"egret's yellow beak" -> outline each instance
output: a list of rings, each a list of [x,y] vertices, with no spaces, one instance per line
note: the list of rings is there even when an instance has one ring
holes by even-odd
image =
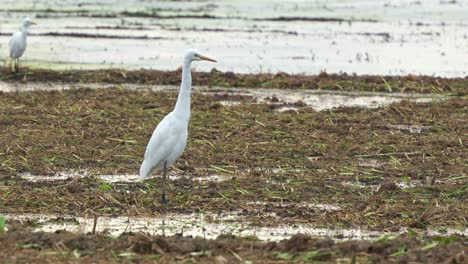
[[[29,22],[30,25],[38,25],[34,22]]]
[[[200,59],[214,62],[218,62],[217,61],[208,57],[202,55],[198,55],[198,56]]]

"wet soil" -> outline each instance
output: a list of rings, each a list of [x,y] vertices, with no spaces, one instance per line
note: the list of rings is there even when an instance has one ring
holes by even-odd
[[[272,225],[280,223],[310,223],[326,227],[363,227],[379,230],[397,230],[402,227],[420,228],[445,226],[466,227],[466,220],[463,212],[467,212],[467,179],[465,174],[467,133],[466,118],[468,104],[466,99],[455,97],[432,103],[416,103],[405,101],[378,109],[346,108],[317,112],[306,106],[297,105],[297,111],[280,113],[270,104],[251,104],[251,98],[234,97],[242,103],[225,107],[218,102],[220,98],[194,93],[189,143],[185,152],[170,172],[183,175],[170,182],[168,211],[177,213],[239,211],[250,222]],[[91,212],[106,215],[152,215],[161,213],[159,179],[153,179],[136,183],[105,183],[91,175],[108,174],[136,174],[148,139],[159,120],[172,109],[177,94],[173,92],[132,91],[121,89],[89,89],[84,88],[65,91],[4,93],[0,97],[0,125],[3,132],[0,139],[1,212],[58,213],[81,215]],[[30,182],[20,177],[21,173],[52,176],[63,171],[86,171],[92,177],[43,182]],[[328,212],[318,208],[304,208],[300,202],[339,204],[340,210]],[[203,182],[192,180],[192,177],[206,177],[214,173],[235,176],[220,182]],[[419,180],[422,184],[409,188],[399,189],[395,181]],[[361,184],[382,184],[378,191],[370,187],[342,183],[349,181]],[[273,206],[270,202],[292,202],[289,207]],[[251,205],[252,200],[268,202],[263,206]],[[419,132],[410,130],[406,127],[426,127]],[[227,94],[222,100],[230,100]]]
[[[193,72],[193,85],[235,87],[254,87],[288,89],[316,89],[350,91],[372,91],[418,93],[449,93],[463,96],[467,94],[468,78],[447,78],[409,75],[405,76],[360,76],[344,74],[329,74],[323,71],[318,75],[296,75],[284,73],[270,74],[241,74],[230,72],[221,72],[213,68],[210,72]],[[114,69],[104,70],[77,70],[57,71],[41,69],[23,69],[18,73],[12,73],[6,68],[0,68],[0,81],[18,81],[41,82],[88,83],[125,83],[171,85],[179,85],[181,70],[171,71],[147,70],[137,70],[131,71]]]
[[[2,81],[22,83],[43,82],[82,83],[81,88],[61,91],[0,92],[0,213],[32,213],[80,216],[155,216],[165,212],[185,214],[201,212],[219,213],[232,212],[253,225],[272,227],[282,224],[293,226],[304,223],[327,228],[362,228],[380,231],[408,230],[407,234],[396,238],[385,236],[376,241],[335,242],[330,239],[296,236],[282,242],[260,242],[254,238],[235,238],[227,235],[214,240],[184,237],[156,237],[146,234],[126,234],[116,237],[100,234],[50,233],[32,232],[33,222],[20,224],[7,220],[9,231],[0,235],[0,259],[4,262],[32,262],[39,263],[62,262],[160,262],[241,263],[250,259],[256,263],[355,262],[384,262],[463,263],[467,246],[465,237],[421,237],[411,230],[466,228],[467,196],[466,157],[468,103],[466,99],[466,78],[396,77],[333,75],[323,73],[318,76],[275,74],[246,75],[213,71],[209,73],[195,72],[193,80],[195,85],[280,88],[285,89],[323,89],[368,91],[437,93],[451,96],[430,103],[400,102],[379,109],[341,108],[318,112],[301,102],[294,103],[295,111],[278,112],[278,101],[272,93],[271,102],[252,103],[253,98],[246,96],[193,94],[189,141],[186,151],[169,172],[181,176],[170,180],[167,192],[169,202],[166,208],[160,206],[160,179],[155,178],[140,182],[104,182],[97,175],[136,174],[147,142],[155,126],[172,108],[177,96],[175,91],[126,90],[120,87],[105,89],[87,89],[87,82],[97,83],[180,84],[180,72],[103,70],[99,71],[68,71],[24,70],[17,75],[1,71]],[[23,173],[52,176],[66,171],[87,173],[90,177],[31,182],[21,177]],[[214,174],[231,176],[222,181],[199,181],[194,178],[209,177]],[[304,206],[305,203],[338,205],[334,210]],[[235,101],[240,103],[226,106],[220,101]],[[408,182],[408,187],[400,188],[396,182]],[[412,180],[421,183],[413,186]]]
[[[419,239],[413,236],[383,237],[373,241],[352,241],[337,243],[330,239],[309,237],[304,235],[295,235],[289,239],[278,242],[260,242],[253,239],[238,238],[228,235],[221,236],[214,240],[208,240],[201,238],[153,236],[141,233],[127,233],[117,237],[110,237],[103,234],[87,234],[83,235],[61,231],[53,233],[47,233],[39,232],[33,233],[21,230],[14,230],[0,235],[0,260],[5,263],[22,263],[26,262],[43,263],[68,263],[72,262],[89,263],[241,263],[301,263],[322,262],[331,263],[380,263],[387,262],[406,263],[410,262],[425,263],[465,263],[466,239],[454,236],[446,238],[438,237]]]

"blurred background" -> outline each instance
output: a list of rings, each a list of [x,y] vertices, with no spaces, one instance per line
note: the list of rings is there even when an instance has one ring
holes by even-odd
[[[0,58],[4,63],[8,55],[8,42],[12,33],[18,30],[23,17],[28,16],[38,23],[31,31],[23,63],[31,67],[59,69],[82,69],[111,68],[172,70],[180,66],[182,52],[189,47],[194,47],[219,60],[215,67],[219,70],[240,73],[274,73],[278,72],[316,74],[323,70],[332,73],[401,75],[418,74],[451,77],[463,77],[468,75],[468,0],[309,0],[236,0],[216,1],[212,0],[184,1],[63,0],[0,0]],[[213,64],[196,64],[195,69],[199,71],[210,71]]]

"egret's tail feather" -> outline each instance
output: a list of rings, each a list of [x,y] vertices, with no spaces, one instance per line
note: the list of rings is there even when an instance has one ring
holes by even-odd
[[[143,180],[148,177],[151,172],[151,167],[145,159],[141,165],[139,173],[139,179],[142,180]]]

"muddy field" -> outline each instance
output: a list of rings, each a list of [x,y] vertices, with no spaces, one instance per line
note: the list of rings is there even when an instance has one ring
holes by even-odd
[[[127,233],[118,237],[109,237],[105,235],[79,235],[67,232],[45,233],[40,232],[31,234],[23,231],[11,231],[4,235],[0,235],[0,243],[5,246],[0,250],[0,259],[5,263],[17,262],[22,263],[78,263],[229,263],[328,263],[332,262],[343,263],[409,263],[464,263],[465,258],[466,245],[461,237],[438,237],[422,240],[413,236],[381,237],[374,241],[353,241],[338,243],[330,239],[322,238],[314,238],[302,235],[297,235],[280,242],[261,242],[254,239],[241,239],[228,235],[221,236],[214,240],[208,240],[201,238],[192,239],[178,236],[166,237]]]
[[[2,0],[0,6],[0,263],[422,263],[466,263],[468,224],[467,164],[468,124],[467,1],[267,0],[184,1]],[[169,170],[166,207],[161,205],[161,179],[158,173],[151,179],[139,182],[137,174],[148,139],[159,121],[173,108],[181,80],[180,54],[190,46],[219,61],[215,64],[197,63],[193,65],[192,111],[187,150]],[[22,58],[19,74],[8,71],[8,40],[26,15],[38,24],[29,31],[27,50]]]
[[[398,76],[383,76],[339,74],[329,74],[324,70],[317,75],[291,74],[283,72],[272,74],[265,73],[259,74],[243,74],[231,72],[222,72],[214,69],[209,72],[202,72],[192,71],[193,79],[193,85],[200,86],[230,88],[234,87],[247,88],[266,88],[294,90],[315,90],[358,91],[400,93],[442,94],[462,96],[467,96],[468,77],[452,78],[446,78],[414,75]],[[11,82],[19,82],[17,90],[21,91],[27,89],[20,83],[51,82],[65,84],[96,83],[115,84],[164,85],[180,85],[181,68],[174,71],[142,70],[135,70],[131,71],[115,69],[99,70],[65,70],[59,71],[39,69],[35,70],[24,69],[19,73],[13,73],[5,68],[0,68],[0,81]],[[47,85],[39,86],[34,90],[47,90]]]
[[[2,68],[0,86],[0,147],[0,211],[6,220],[7,232],[0,236],[0,256],[4,262],[22,262],[26,261],[145,262],[280,263],[318,261],[347,263],[384,261],[438,263],[445,261],[463,263],[467,246],[467,184],[466,167],[467,121],[466,78],[397,77],[332,75],[324,73],[317,76],[274,74],[249,75],[220,72],[194,73],[193,109],[187,150],[170,171],[167,208],[160,207],[160,176],[141,182],[136,177],[146,144],[155,126],[172,107],[176,98],[180,72],[107,70],[99,71],[74,71],[24,70],[19,74],[9,74]]]

